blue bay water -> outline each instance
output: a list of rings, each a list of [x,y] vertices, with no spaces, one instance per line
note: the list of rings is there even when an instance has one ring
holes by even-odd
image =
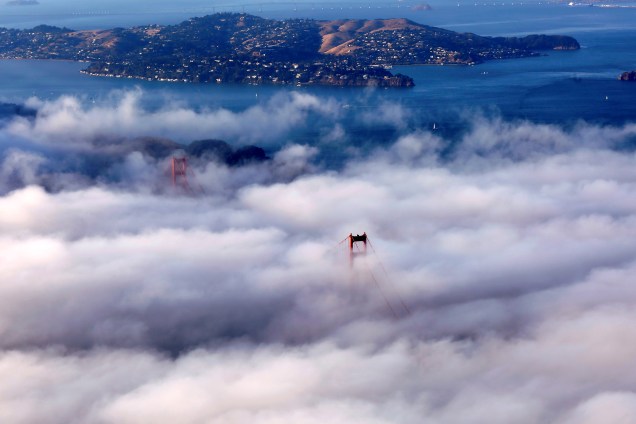
[[[450,129],[461,124],[461,117],[468,112],[563,125],[570,125],[581,120],[606,125],[620,125],[636,118],[636,84],[618,81],[617,77],[622,71],[636,69],[636,30],[631,22],[636,22],[636,9],[573,8],[553,5],[547,6],[532,5],[521,7],[470,6],[438,8],[430,12],[416,13],[407,8],[379,10],[349,9],[347,17],[392,17],[404,13],[411,19],[460,31],[468,31],[486,35],[522,35],[532,33],[563,33],[576,37],[583,47],[580,51],[564,52],[548,52],[543,57],[488,62],[477,66],[420,66],[394,67],[393,71],[408,74],[415,79],[416,87],[412,89],[382,89],[374,90],[351,88],[255,86],[153,82],[127,79],[92,77],[78,73],[87,64],[56,61],[0,61],[0,101],[20,103],[31,97],[55,99],[63,95],[79,96],[86,104],[108,101],[116,91],[141,89],[143,105],[151,109],[175,102],[194,108],[225,108],[238,111],[267,101],[277,94],[293,91],[308,93],[325,99],[336,98],[343,106],[343,116],[374,111],[389,104],[399,104],[409,115],[411,129],[435,126]],[[391,140],[391,134],[378,133],[364,134],[364,128],[356,128],[356,119],[342,119],[354,133],[358,131],[361,138]],[[340,10],[314,11],[315,18],[339,18]],[[318,129],[308,128],[299,137],[309,142]],[[108,23],[115,26],[118,17],[110,15]],[[287,12],[286,18],[306,11]],[[284,13],[270,9],[269,14]]]

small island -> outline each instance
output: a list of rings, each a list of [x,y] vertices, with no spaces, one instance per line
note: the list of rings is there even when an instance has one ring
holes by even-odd
[[[469,33],[460,33],[416,23],[407,19],[318,21],[310,19],[273,20],[246,14],[221,13],[190,19],[176,25],[155,25],[104,30],[80,31],[43,25],[26,30],[0,28],[0,59],[61,59],[90,62],[84,72],[91,75],[155,80],[212,83],[277,84],[379,87],[410,87],[415,84],[410,76],[391,73],[392,67],[398,65],[474,65],[493,60],[539,56],[541,50],[575,50],[581,47],[573,37],[554,35],[532,35],[524,37],[487,37]]]
[[[624,72],[620,75],[619,75],[618,79],[622,81],[636,81],[636,71],[626,71],[628,72]]]

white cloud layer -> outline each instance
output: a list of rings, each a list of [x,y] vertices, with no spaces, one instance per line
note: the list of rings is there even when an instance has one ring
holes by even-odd
[[[132,186],[103,183],[74,186],[66,181],[57,192],[39,187],[45,156],[11,144],[0,167],[1,178],[21,181],[5,188],[0,205],[0,422],[17,423],[440,423],[632,423],[636,417],[636,372],[631,365],[636,354],[636,290],[632,282],[636,265],[636,154],[627,148],[634,138],[635,126],[598,128],[584,123],[567,130],[553,126],[477,118],[449,157],[440,154],[447,140],[425,131],[406,131],[391,146],[347,163],[340,171],[327,171],[310,164],[318,149],[290,144],[267,163],[234,169],[209,162],[193,169],[206,194],[189,196],[143,189],[161,176],[156,163],[134,152],[118,168],[138,177]],[[59,114],[52,109],[34,121],[14,121],[3,134],[48,145],[73,130],[79,142],[107,128],[91,128],[91,113],[70,102]],[[336,244],[350,233],[368,232],[374,247],[350,269],[346,249]],[[325,111],[314,97],[281,99],[283,113],[299,113],[292,125],[303,126],[307,111]],[[132,120],[123,127],[143,136],[144,125]],[[211,112],[199,123],[213,127],[219,113]],[[344,127],[335,127],[334,137],[351,138]],[[274,117],[280,112],[263,109],[255,113]],[[158,123],[162,114],[142,116]]]
[[[78,97],[64,96],[54,101],[43,101],[33,97],[26,105],[38,111],[38,117],[34,120],[28,118],[16,119],[5,129],[9,134],[52,145],[60,144],[81,145],[97,136],[116,135],[128,137],[143,136],[162,136],[185,142],[205,138],[227,139],[241,143],[270,143],[283,137],[292,129],[304,122],[309,114],[332,115],[339,109],[334,101],[324,102],[314,96],[296,92],[275,96],[265,104],[253,106],[241,112],[234,112],[223,109],[197,111],[179,104],[168,104],[158,110],[150,111],[142,107],[143,91],[136,90],[112,94],[111,100],[86,107]]]

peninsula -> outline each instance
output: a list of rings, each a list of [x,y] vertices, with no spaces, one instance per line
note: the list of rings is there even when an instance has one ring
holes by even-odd
[[[222,13],[187,20],[177,25],[152,25],[104,30],[80,31],[44,25],[25,30],[0,28],[0,59],[61,59],[90,62],[83,72],[93,75],[168,81],[264,84],[402,87],[414,86],[413,78],[400,74],[393,74],[390,70],[394,65],[419,64],[451,64],[472,65],[491,60],[529,57],[540,55],[542,50],[575,50],[581,47],[573,37],[554,35],[534,35],[523,37],[487,37],[469,33],[460,33],[416,23],[406,19],[321,21],[306,19],[272,20],[246,14]]]

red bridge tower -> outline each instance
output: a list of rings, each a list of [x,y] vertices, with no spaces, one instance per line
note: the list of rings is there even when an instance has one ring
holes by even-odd
[[[365,231],[362,235],[356,235],[354,236],[351,232],[348,238],[349,246],[350,266],[353,267],[353,263],[355,255],[361,255],[366,256],[367,250],[367,236]],[[363,249],[361,251],[357,245],[360,241],[363,245]],[[359,251],[353,251],[355,246]]]

